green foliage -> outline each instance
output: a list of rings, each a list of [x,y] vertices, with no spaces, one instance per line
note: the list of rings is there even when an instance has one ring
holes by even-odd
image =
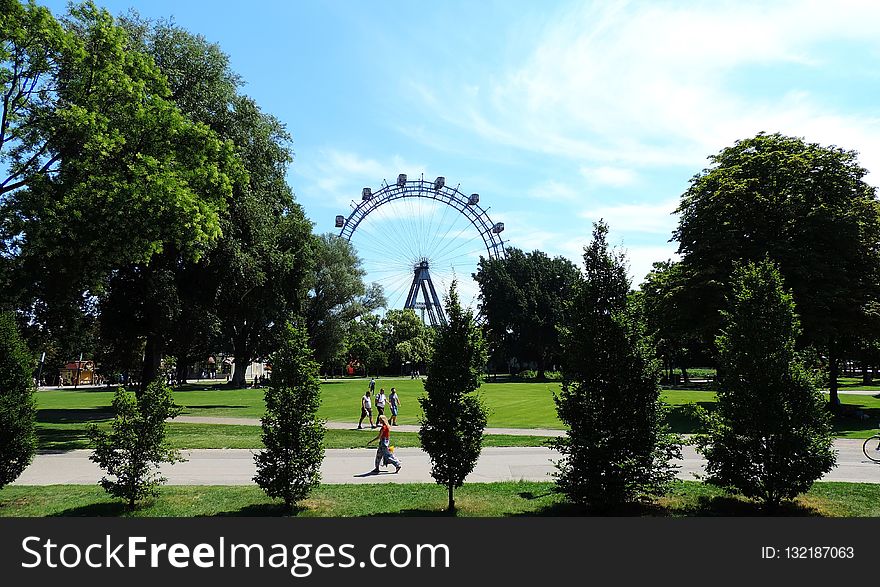
[[[557,328],[565,321],[566,300],[570,297],[579,278],[577,267],[562,256],[551,258],[541,251],[527,253],[515,248],[508,248],[505,259],[489,259],[481,258],[475,278],[480,287],[481,312],[486,316],[490,342],[493,347],[493,360],[517,358],[520,363],[534,362],[540,375],[559,360],[560,348]]]
[[[35,423],[36,411],[32,375],[34,364],[33,357],[19,335],[13,315],[9,312],[0,314],[0,488],[15,480],[30,463],[36,448]]]
[[[412,308],[402,310],[388,310],[382,321],[382,340],[393,372],[400,373],[403,366],[409,361],[411,368],[420,368],[429,361],[432,351],[434,330],[426,325]]]
[[[709,431],[698,438],[698,445],[706,457],[709,482],[734,489],[771,507],[808,490],[814,482],[833,467],[835,462],[830,425],[821,395],[795,348],[795,341],[800,329],[792,294],[784,289],[782,277],[774,263],[766,259],[759,263],[749,263],[735,270],[729,309],[723,312],[724,327],[717,340],[720,364],[719,375],[718,409],[702,416]]]
[[[289,512],[297,501],[304,499],[320,483],[320,467],[324,457],[323,439],[324,431],[323,423],[317,416],[320,400],[320,385],[318,377],[318,365],[313,359],[305,330],[288,325],[285,339],[281,347],[272,357],[273,372],[269,388],[265,394],[266,412],[262,419],[262,440],[266,449],[255,455],[257,470],[254,480],[270,497],[282,498]]]
[[[424,414],[420,421],[419,438],[432,463],[431,474],[437,483],[447,486],[450,512],[454,510],[454,489],[461,486],[476,464],[482,447],[483,431],[487,421],[487,411],[479,397],[473,394],[480,386],[487,359],[486,344],[470,310],[461,307],[456,289],[457,282],[453,281],[446,303],[447,324],[440,326],[437,331],[434,350],[428,368],[428,375],[424,383],[426,395],[418,398]]]
[[[538,372],[533,370],[522,370],[515,375],[516,379],[522,381],[536,381],[540,380],[547,381],[562,381],[562,373],[557,371],[548,371],[544,372],[544,375],[541,379]]]
[[[166,420],[177,416],[182,409],[173,402],[170,388],[157,381],[150,384],[137,398],[120,387],[116,392],[112,404],[115,415],[109,432],[99,429],[97,425],[92,425],[88,431],[95,448],[90,459],[106,471],[107,475],[101,479],[100,484],[111,496],[126,500],[129,508],[134,508],[137,502],[149,496],[158,495],[157,487],[165,481],[156,468],[162,463],[173,463],[182,461],[179,451],[170,448],[166,440]]]
[[[832,362],[832,399],[836,392],[835,365],[845,338],[863,325],[865,303],[878,298],[880,262],[880,212],[874,188],[863,181],[867,171],[857,162],[857,153],[832,146],[827,147],[778,134],[760,135],[740,141],[710,158],[711,166],[693,178],[677,209],[681,216],[674,238],[679,244],[688,319],[706,346],[712,344],[720,326],[720,316],[736,262],[760,261],[767,257],[775,262],[791,291],[803,324],[802,345],[817,345]]]
[[[366,274],[361,265],[361,260],[350,243],[334,234],[328,233],[316,237],[314,275],[305,313],[311,344],[315,350],[316,358],[324,368],[341,367],[350,359],[360,360],[366,366],[384,367],[382,357],[359,346],[364,338],[373,338],[363,328],[375,323],[371,320],[362,321],[369,313],[385,304],[384,295],[379,285],[364,286],[363,278]],[[357,356],[346,356],[346,351],[358,346]],[[350,327],[357,322],[361,322],[358,326]]]
[[[594,225],[593,238],[584,255],[585,279],[576,289],[568,323],[561,333],[564,353],[562,390],[555,400],[559,417],[569,428],[568,433],[554,444],[564,457],[558,464],[557,485],[573,502],[602,508],[632,501],[648,495],[663,495],[674,478],[675,470],[669,460],[680,455],[678,439],[667,431],[658,382],[658,366],[642,329],[643,321],[628,297],[629,287],[624,256],[607,249],[607,225],[600,221]]]

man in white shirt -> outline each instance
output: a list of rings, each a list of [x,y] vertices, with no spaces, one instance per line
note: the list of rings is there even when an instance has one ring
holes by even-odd
[[[362,398],[362,411],[360,419],[358,425],[358,429],[362,429],[362,423],[364,418],[369,416],[370,426],[372,428],[376,428],[373,422],[371,404],[370,391],[368,390]]]

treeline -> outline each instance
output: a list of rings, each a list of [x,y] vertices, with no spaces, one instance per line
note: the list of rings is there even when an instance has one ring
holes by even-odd
[[[81,355],[95,360],[105,375],[128,373],[144,387],[172,364],[183,381],[189,368],[215,353],[234,356],[233,385],[242,386],[248,364],[278,348],[287,322],[306,327],[320,361],[330,363],[344,353],[347,325],[385,303],[380,288],[364,286],[360,262],[348,243],[327,235],[317,237],[284,177],[293,157],[290,134],[282,123],[241,91],[243,83],[219,46],[168,21],[151,22],[131,13],[115,18],[90,2],[72,5],[58,20],[46,8],[13,0],[0,0],[0,77],[3,103],[0,149],[0,309],[13,312],[30,350],[46,353],[46,372]]]
[[[733,275],[743,264],[768,260],[777,266],[786,288],[790,289],[801,326],[796,347],[814,371],[824,373],[835,405],[841,361],[858,361],[868,377],[880,362],[880,209],[874,189],[863,180],[867,172],[858,162],[856,153],[833,146],[823,146],[788,136],[763,134],[741,141],[710,158],[710,166],[692,178],[676,212],[681,216],[671,239],[678,244],[679,261],[659,261],[632,296],[641,307],[647,330],[656,342],[657,354],[667,372],[696,365],[720,366],[716,340],[732,291]],[[561,363],[562,355],[559,334],[581,275],[572,263],[561,257],[551,258],[539,251],[528,253],[513,249],[504,260],[482,260],[475,276],[481,287],[481,307],[486,318],[495,369],[503,369],[509,364],[534,365],[539,373]]]

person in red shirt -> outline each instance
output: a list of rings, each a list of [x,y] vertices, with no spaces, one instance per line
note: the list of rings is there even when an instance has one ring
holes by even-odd
[[[399,472],[402,466],[401,462],[394,455],[390,449],[390,426],[386,416],[382,415],[378,417],[378,422],[381,428],[377,436],[366,444],[368,445],[375,441],[379,441],[375,462],[375,469],[371,472],[378,475],[379,471],[380,463],[384,466],[390,463],[396,467],[395,473]]]

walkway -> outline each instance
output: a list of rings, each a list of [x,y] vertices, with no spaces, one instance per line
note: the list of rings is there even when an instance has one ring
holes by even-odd
[[[400,448],[395,451],[404,465],[400,473],[383,472],[378,475],[370,474],[375,453],[374,449],[330,449],[326,451],[322,469],[322,482],[327,484],[392,482],[399,483],[430,483],[430,460],[420,448]],[[171,485],[250,485],[255,472],[252,449],[200,449],[183,452],[188,461],[166,467],[163,472]],[[549,481],[555,469],[552,462],[560,455],[547,447],[488,447],[483,449],[476,468],[467,478],[468,482],[512,481],[519,480]],[[53,454],[39,454],[14,484],[24,485],[77,484],[94,484],[101,478],[101,471],[89,460],[90,450],[77,450]],[[838,452],[838,466],[822,479],[829,481],[880,483],[880,465],[867,460],[861,452],[862,440],[837,439],[834,444]],[[684,446],[679,478],[691,479],[703,470],[704,461],[691,446]]]

